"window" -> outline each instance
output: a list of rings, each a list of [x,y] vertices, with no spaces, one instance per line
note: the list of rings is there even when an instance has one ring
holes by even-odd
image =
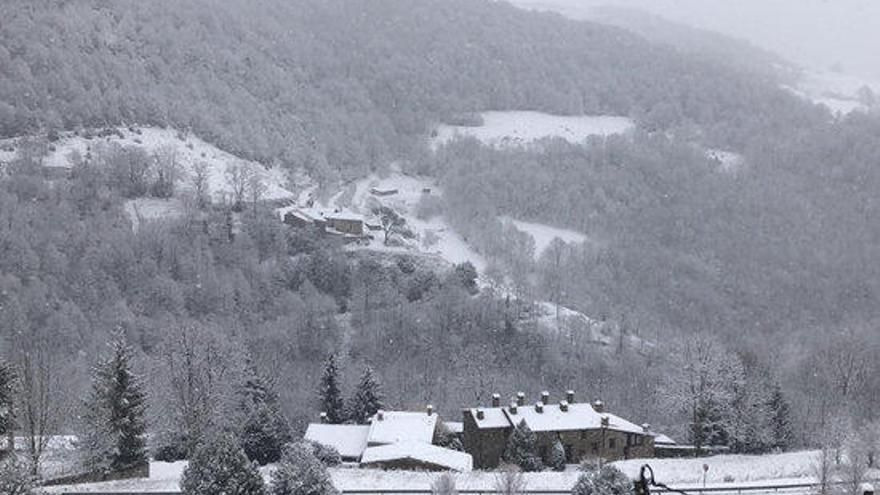
[[[599,449],[599,443],[597,442],[592,442],[591,447],[593,453],[598,453]]]
[[[611,438],[610,440],[609,438],[608,447],[611,449],[615,449],[616,447],[616,440],[615,438]]]

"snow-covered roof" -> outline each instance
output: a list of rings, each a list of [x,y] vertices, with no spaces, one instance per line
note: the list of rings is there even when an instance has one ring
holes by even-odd
[[[602,427],[602,416],[608,417],[608,429],[630,433],[645,434],[643,428],[612,414],[596,412],[592,405],[588,403],[577,403],[568,405],[568,411],[563,411],[559,404],[547,404],[542,407],[542,412],[538,412],[535,405],[518,406],[516,414],[512,413],[507,407],[503,410],[513,424],[517,424],[521,421],[525,420],[527,426],[533,431],[556,431],[598,429]]]
[[[429,414],[424,412],[383,411],[381,420],[378,413],[371,418],[368,439],[369,445],[384,444],[391,444],[401,442],[414,442],[432,443],[438,418],[437,413]]]
[[[310,424],[307,429],[304,439],[335,448],[343,458],[360,458],[367,446],[367,440],[370,429],[369,425],[312,424]]]
[[[463,433],[464,428],[462,422],[444,422],[445,425],[450,432],[457,434]]]
[[[505,413],[504,409],[499,407],[500,408],[474,408],[470,409],[470,413],[478,428],[483,429],[507,428],[513,426]],[[482,411],[482,417],[481,419],[478,411]]]
[[[415,461],[446,469],[466,472],[472,470],[473,463],[471,455],[422,442],[415,442],[401,442],[388,445],[369,447],[365,450],[361,459],[361,465],[367,464],[405,460]]]
[[[651,434],[654,438],[655,445],[675,445],[678,443],[673,439],[666,435],[661,433],[651,432]]]

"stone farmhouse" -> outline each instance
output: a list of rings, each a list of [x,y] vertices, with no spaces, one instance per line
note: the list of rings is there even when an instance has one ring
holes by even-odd
[[[493,395],[491,406],[463,409],[462,422],[444,422],[430,405],[423,412],[380,411],[372,417],[367,425],[331,425],[323,422],[309,425],[304,439],[334,447],[345,462],[358,463],[363,467],[391,469],[469,471],[473,469],[492,469],[499,465],[510,435],[517,424],[524,423],[536,434],[539,453],[546,462],[557,439],[564,445],[568,464],[591,459],[611,460],[655,457],[655,437],[664,445],[674,445],[673,441],[664,435],[651,432],[649,425],[639,426],[606,411],[601,401],[581,403],[576,402],[574,392],[570,391],[560,400],[552,404],[549,392],[543,392],[539,401],[534,404],[526,404],[525,394],[519,393],[509,405],[502,407],[499,393]],[[465,452],[452,450],[438,444],[452,436],[460,439]]]
[[[543,392],[539,401],[534,404],[526,404],[524,393],[518,393],[515,400],[505,407],[500,405],[500,395],[494,393],[491,407],[477,407],[463,410],[463,442],[465,449],[473,458],[475,468],[483,469],[498,467],[507,444],[507,440],[514,427],[523,422],[536,434],[539,453],[546,462],[553,445],[558,438],[564,446],[568,463],[577,463],[588,459],[599,458],[607,460],[654,457],[654,436],[649,425],[638,426],[618,416],[606,412],[601,401],[590,403],[576,403],[573,391],[568,391],[565,397],[553,404],[548,392]]]

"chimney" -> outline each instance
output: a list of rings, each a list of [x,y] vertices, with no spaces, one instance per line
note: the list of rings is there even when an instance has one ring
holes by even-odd
[[[604,413],[604,403],[600,400],[596,399],[598,400],[594,401],[592,405],[595,412],[600,413]]]
[[[650,433],[651,424],[645,423],[641,425],[644,432],[646,433]]]
[[[548,391],[542,391],[541,394],[541,401],[545,404],[549,404],[549,399],[550,395]]]
[[[485,416],[484,413],[485,412],[481,409],[477,409],[476,412],[476,416],[478,420],[483,420]]]
[[[566,401],[564,400],[559,403],[560,410],[563,412],[567,412],[569,408],[569,403]]]
[[[521,406],[525,405],[525,394],[522,392],[518,392],[516,396],[516,401],[517,405]]]
[[[433,406],[429,404],[426,407],[426,411],[428,416],[432,416],[433,414]]]
[[[535,405],[535,411],[538,413],[543,413],[543,403],[541,402],[537,402]]]
[[[511,402],[509,407],[509,411],[511,415],[516,415],[517,413],[517,409],[518,405],[517,402]]]
[[[609,417],[606,415],[602,415],[601,420],[601,427],[604,428],[608,428],[609,426]]]
[[[500,401],[501,397],[499,393],[496,393],[492,394],[492,407],[495,408],[500,407]]]
[[[383,421],[384,419],[384,410],[378,410],[376,414],[376,419],[379,421]]]
[[[321,423],[327,423],[328,421],[328,416],[326,412],[320,412],[319,416],[320,422]]]
[[[575,394],[574,390],[568,390],[566,393],[566,400],[569,404],[573,404],[575,401]]]

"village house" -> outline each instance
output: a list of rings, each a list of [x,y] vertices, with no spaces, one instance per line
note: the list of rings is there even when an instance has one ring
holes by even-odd
[[[305,208],[293,206],[277,209],[277,213],[283,222],[297,228],[317,227],[326,234],[352,239],[359,239],[365,237],[365,225],[372,229],[362,215],[342,209],[324,210],[315,207]]]
[[[473,465],[471,455],[436,445],[448,429],[431,406],[427,406],[425,412],[379,411],[369,421],[368,425],[309,424],[304,439],[336,448],[345,462],[357,462],[360,466],[387,469],[397,469],[443,471],[447,470],[470,471]]]
[[[523,422],[535,433],[539,454],[546,461],[556,440],[560,440],[565,450],[567,463],[576,463],[592,458],[610,460],[649,457],[654,456],[654,435],[650,431],[649,425],[638,426],[615,415],[606,412],[601,401],[591,403],[575,403],[574,392],[569,391],[564,398],[556,403],[551,403],[549,393],[543,392],[539,401],[534,404],[526,404],[524,393],[518,393],[515,401],[505,408],[500,405],[500,396],[494,393],[491,407],[464,409],[463,416],[465,450],[474,458],[474,467],[480,469],[497,467],[500,463],[510,434],[515,426]]]

